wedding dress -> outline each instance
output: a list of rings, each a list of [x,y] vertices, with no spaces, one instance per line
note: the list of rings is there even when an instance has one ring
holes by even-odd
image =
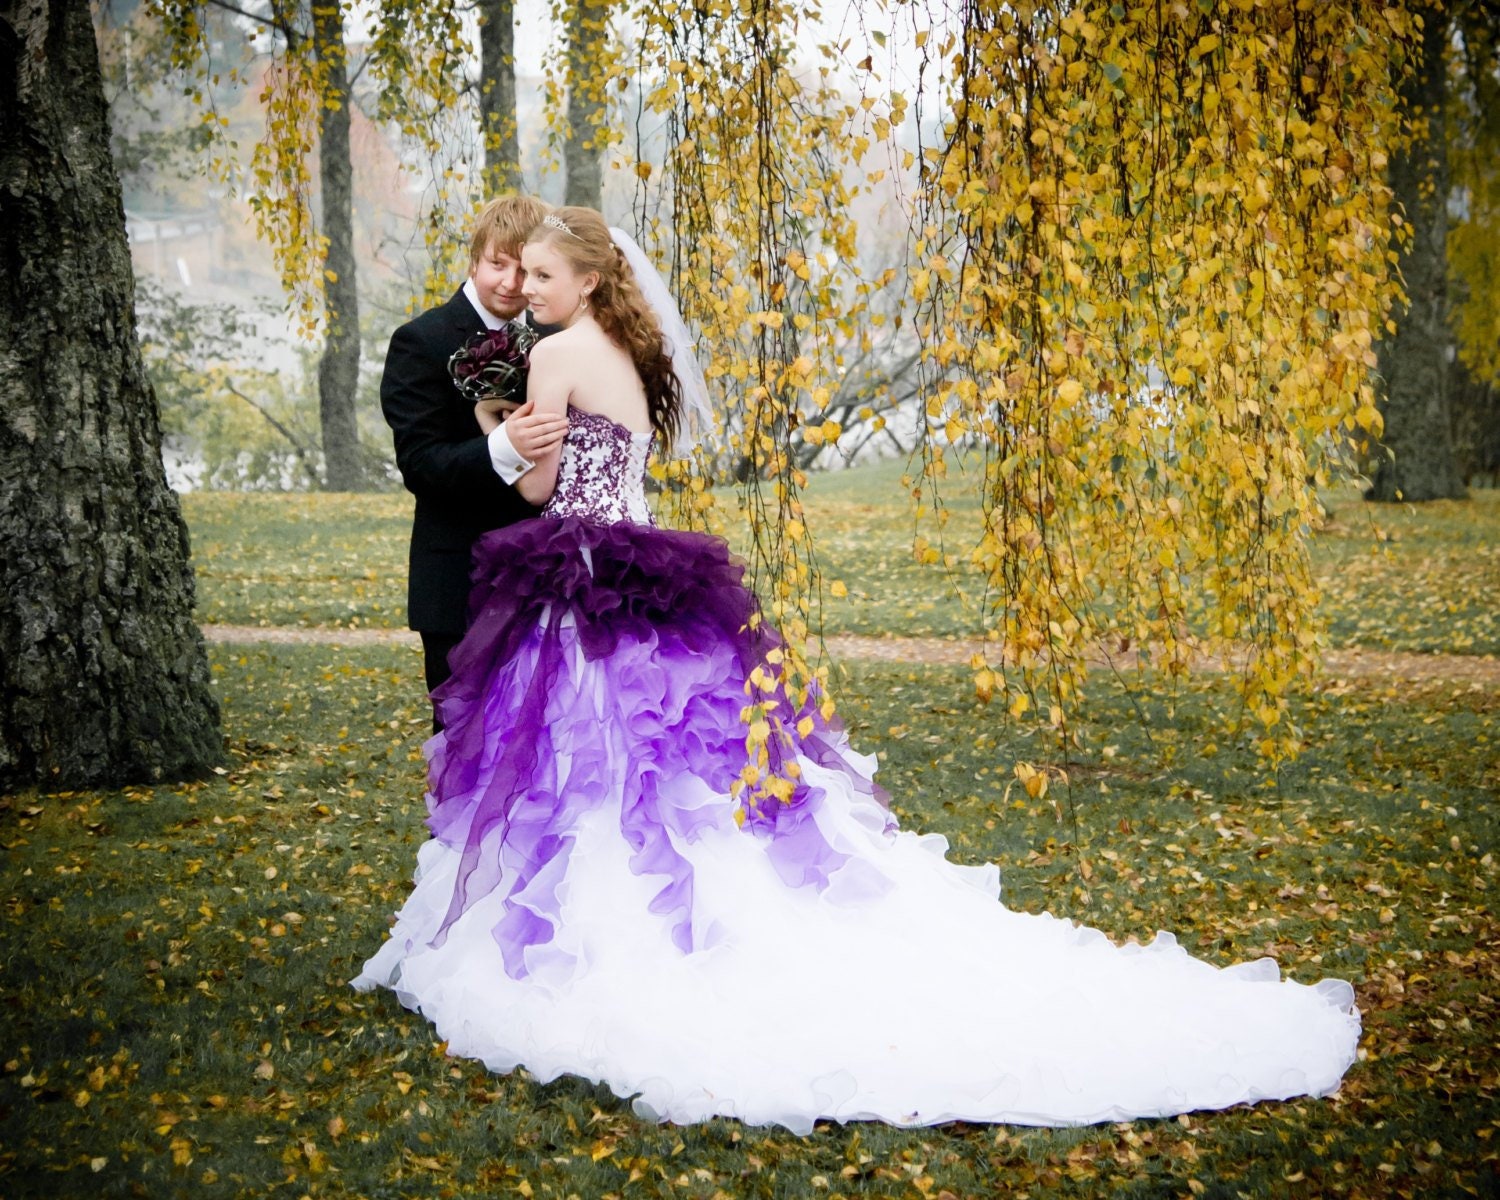
[[[1146,945],[1119,945],[1066,919],[1012,912],[999,903],[999,869],[951,864],[943,837],[899,830],[871,781],[875,764],[820,719],[794,743],[801,779],[791,801],[737,823],[730,789],[744,762],[744,680],[774,645],[774,633],[750,628],[754,602],[722,540],[653,527],[642,486],[650,438],[573,409],[556,491],[542,517],[486,535],[477,547],[471,630],[452,657],[453,678],[435,694],[446,729],[428,744],[430,840],[419,850],[416,883],[385,943],[353,983],[362,990],[384,985],[434,1024],[450,1051],[504,1073],[520,1065],[544,1082],[567,1072],[605,1083],[647,1118],[685,1123],[720,1115],[807,1132],[818,1118],[922,1125],[958,1120],[1068,1126],[1332,1092],[1355,1057],[1360,1025],[1350,984],[1285,982],[1269,958],[1221,969],[1191,957],[1165,932]]]

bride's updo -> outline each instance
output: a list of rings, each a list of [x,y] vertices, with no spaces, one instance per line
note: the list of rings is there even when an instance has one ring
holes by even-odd
[[[641,293],[632,272],[611,237],[602,215],[594,209],[578,206],[555,208],[546,222],[533,227],[526,244],[545,244],[565,258],[578,273],[597,272],[599,281],[588,297],[590,312],[603,331],[631,356],[644,385],[652,428],[668,447],[678,432],[682,398],[658,320]]]

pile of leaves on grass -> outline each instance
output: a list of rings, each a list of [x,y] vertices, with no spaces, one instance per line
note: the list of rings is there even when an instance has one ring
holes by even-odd
[[[427,727],[415,650],[218,647],[213,667],[225,705],[232,768],[200,784],[102,793],[8,796],[0,804],[5,860],[0,1108],[0,1195],[17,1198],[120,1197],[741,1197],[1450,1196],[1494,1194],[1497,1188],[1495,838],[1500,698],[1479,689],[1327,686],[1297,714],[1312,734],[1308,754],[1274,780],[1258,774],[1251,752],[1213,733],[1207,676],[1138,712],[1100,680],[1077,744],[1064,759],[1047,738],[974,704],[964,669],[870,665],[843,681],[843,713],[857,745],[877,750],[902,824],[947,835],[958,861],[998,860],[1011,907],[1074,916],[1123,941],[1171,928],[1194,953],[1221,964],[1269,954],[1304,982],[1332,974],[1354,981],[1366,1023],[1361,1055],[1338,1097],[1072,1130],[955,1125],[913,1130],[825,1123],[807,1138],[724,1120],[683,1128],[644,1123],[607,1090],[572,1078],[546,1085],[448,1058],[427,1025],[386,994],[355,995],[345,983],[380,943],[423,840],[420,745]]]

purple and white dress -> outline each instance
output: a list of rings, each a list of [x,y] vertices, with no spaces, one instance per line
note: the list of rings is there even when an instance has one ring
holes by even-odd
[[[744,680],[774,645],[774,634],[748,630],[755,603],[722,540],[653,527],[643,488],[650,438],[574,409],[555,493],[542,517],[485,536],[477,547],[471,630],[453,655],[454,677],[435,694],[446,729],[428,744],[430,840],[419,850],[416,883],[387,940],[353,984],[363,990],[385,985],[432,1022],[451,1052],[504,1072],[521,1065],[544,1082],[567,1072],[605,1083],[648,1118],[684,1123],[721,1115],[808,1131],[819,1118],[921,1125],[957,1120],[1043,1125],[1087,1124],[1332,1092],[1355,1057],[1360,1025],[1350,984],[1285,982],[1271,959],[1220,969],[1191,957],[1165,932],[1147,946],[1123,945],[1065,919],[1012,912],[999,903],[999,869],[951,864],[943,837],[898,830],[872,782],[874,763],[821,720],[794,744],[802,780],[790,803],[737,824],[730,789],[744,762]]]

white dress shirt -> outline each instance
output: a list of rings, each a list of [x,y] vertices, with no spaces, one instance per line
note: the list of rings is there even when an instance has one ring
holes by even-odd
[[[512,485],[535,464],[522,457],[511,444],[504,421],[488,437],[489,453],[494,470],[507,484]],[[467,279],[461,291],[471,304],[488,330],[497,329],[506,322],[492,314],[482,303],[472,279]]]

